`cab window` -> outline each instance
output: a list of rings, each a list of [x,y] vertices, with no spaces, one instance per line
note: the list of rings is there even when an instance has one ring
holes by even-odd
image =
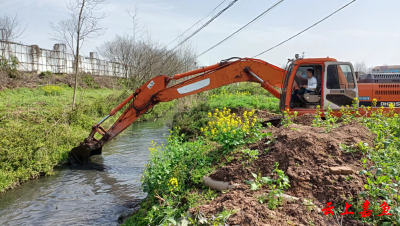
[[[342,65],[329,65],[327,68],[327,88],[330,89],[353,89],[355,88],[355,84],[353,75],[351,67],[348,65],[344,64]]]

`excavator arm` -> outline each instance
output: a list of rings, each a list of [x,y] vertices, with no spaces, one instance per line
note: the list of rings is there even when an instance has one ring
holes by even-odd
[[[157,104],[161,102],[167,102],[187,96],[234,83],[247,81],[250,82],[260,83],[262,87],[274,95],[275,97],[280,98],[280,93],[274,87],[281,88],[286,71],[280,68],[257,59],[243,58],[233,61],[226,60],[214,65],[176,75],[172,77],[161,75],[155,77],[144,84],[114,109],[110,113],[108,116],[92,127],[92,130],[88,137],[79,146],[74,148],[70,151],[69,156],[71,161],[79,164],[83,164],[89,161],[90,156],[101,154],[102,147],[137,120],[139,117],[147,112]],[[111,127],[106,131],[100,124],[113,115],[131,101],[132,101],[123,113]],[[172,80],[176,80],[193,75],[198,75],[178,84],[168,87],[168,85]],[[97,139],[93,136],[98,132],[103,138]]]

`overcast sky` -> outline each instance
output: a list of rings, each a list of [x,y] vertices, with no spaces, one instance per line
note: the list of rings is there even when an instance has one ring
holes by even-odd
[[[333,57],[341,61],[364,61],[369,66],[373,66],[385,64],[400,64],[400,27],[399,18],[400,0],[358,0],[337,14],[308,31],[285,44],[273,50],[258,57],[273,64],[282,65],[296,53],[305,52],[305,56],[309,58],[320,57]],[[125,12],[126,8],[138,7],[138,21],[140,25],[145,27],[155,41],[166,44],[170,42],[217,6],[223,0],[109,0],[109,3],[101,10],[107,14],[106,18],[101,21],[101,25],[108,28],[105,35],[85,43],[82,51],[83,55],[87,55],[103,42],[111,40],[118,34],[131,34],[132,21]],[[250,27],[216,48],[200,57],[199,61],[201,65],[208,65],[233,56],[242,57],[251,57],[279,43],[321,19],[351,1],[349,0],[286,0]],[[17,41],[29,45],[36,44],[45,49],[52,49],[54,42],[50,38],[51,30],[49,26],[49,21],[55,23],[68,17],[68,11],[64,0],[0,0],[0,15],[17,13],[27,27],[24,36]],[[199,54],[226,37],[274,4],[278,0],[240,0],[204,29],[191,39],[191,43]],[[231,0],[227,0],[217,11],[228,5]]]

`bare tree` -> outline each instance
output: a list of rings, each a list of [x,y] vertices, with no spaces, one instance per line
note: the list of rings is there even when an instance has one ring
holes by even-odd
[[[360,75],[362,74],[366,74],[368,70],[367,66],[364,61],[359,62],[358,60],[353,66],[354,66],[354,70],[360,74]]]
[[[22,21],[18,16],[18,14],[13,15],[5,14],[2,16],[0,16],[0,23],[1,45],[2,54],[3,58],[5,55],[6,45],[7,45],[9,41],[13,41],[22,36],[25,30],[27,25],[25,26],[22,25]]]
[[[76,93],[78,82],[77,77],[79,73],[79,53],[80,49],[86,40],[95,38],[105,33],[106,28],[99,25],[99,21],[105,17],[104,13],[96,14],[107,1],[105,0],[69,0],[67,3],[67,7],[70,12],[70,16],[68,19],[62,20],[57,24],[50,23],[50,27],[56,32],[52,35],[52,39],[66,44],[74,55],[74,65],[75,81],[73,98],[72,107],[74,107],[76,99]]]
[[[140,37],[136,37],[136,35],[142,31],[143,31],[144,27],[140,27],[138,23],[138,17],[137,19],[138,12],[138,8],[135,4],[135,7],[132,12],[132,10],[128,8],[125,9],[125,11],[129,16],[132,20],[132,28],[129,29],[132,29],[132,38],[135,40],[137,40],[141,38],[141,35]]]
[[[143,29],[145,28],[139,26],[137,14],[137,7],[133,12],[125,10],[132,20],[132,27],[133,31],[131,35],[117,35],[113,40],[105,42],[96,49],[107,60],[119,63],[123,66],[125,77],[129,83],[133,88],[143,83],[156,75],[171,75],[192,69],[197,65],[195,55],[191,45],[187,43],[174,51],[169,51],[165,46],[153,41],[150,34]]]
[[[18,38],[23,34],[25,30],[27,25],[25,26],[22,25],[22,21],[19,17],[18,19],[18,14],[12,15],[4,14],[6,15],[0,16],[0,25],[1,35],[2,41],[12,41]]]

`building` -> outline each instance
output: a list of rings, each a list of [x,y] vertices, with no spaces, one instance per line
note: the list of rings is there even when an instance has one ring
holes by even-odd
[[[400,65],[388,65],[390,66],[386,65],[388,66],[377,66],[372,69],[372,73],[400,73]]]

